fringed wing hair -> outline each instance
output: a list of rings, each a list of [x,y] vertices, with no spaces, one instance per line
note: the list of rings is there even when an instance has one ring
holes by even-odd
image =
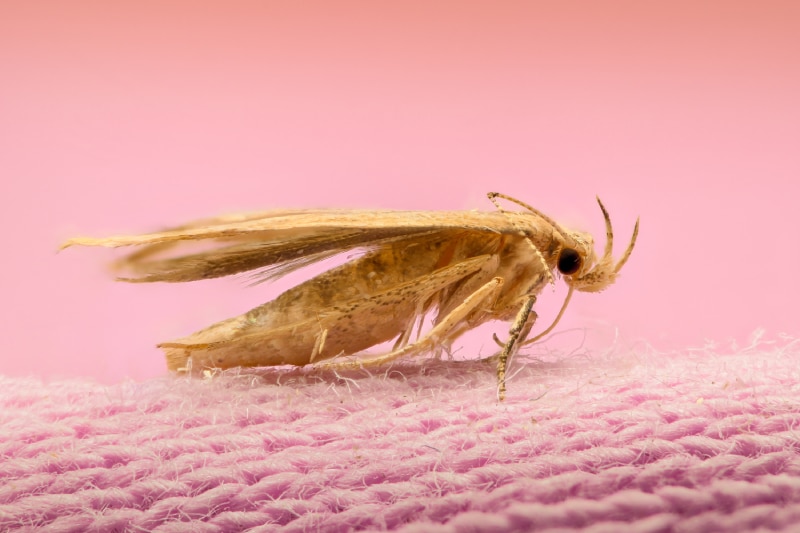
[[[502,234],[519,234],[519,226],[514,223],[516,218],[530,216],[524,213],[496,212],[457,212],[349,210],[282,210],[243,215],[231,215],[201,220],[155,233],[103,238],[78,237],[65,242],[63,248],[75,245],[111,247],[139,246],[137,250],[119,260],[116,264],[121,280],[132,282],[184,282],[221,277],[251,271],[259,271],[258,277],[263,280],[277,278],[296,269],[350,250],[376,248],[407,239],[415,242],[453,238],[464,232],[479,232],[496,237]]]

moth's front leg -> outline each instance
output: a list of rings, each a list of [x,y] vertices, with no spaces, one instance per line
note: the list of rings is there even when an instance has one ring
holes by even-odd
[[[509,331],[509,336],[501,352],[498,357],[497,369],[498,391],[498,397],[499,401],[504,401],[506,392],[506,385],[505,380],[508,361],[514,356],[529,334],[535,322],[537,315],[532,309],[536,299],[536,295],[528,295],[521,306]]]

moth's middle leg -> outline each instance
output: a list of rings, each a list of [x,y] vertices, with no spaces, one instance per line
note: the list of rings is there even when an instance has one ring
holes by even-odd
[[[318,368],[329,370],[348,369],[357,369],[375,366],[383,365],[405,356],[412,356],[417,355],[427,349],[433,348],[443,340],[448,339],[457,328],[472,312],[496,298],[503,285],[503,278],[495,277],[487,282],[463,300],[464,301],[453,309],[443,318],[425,335],[413,343],[384,355],[372,358],[323,363],[319,364]]]

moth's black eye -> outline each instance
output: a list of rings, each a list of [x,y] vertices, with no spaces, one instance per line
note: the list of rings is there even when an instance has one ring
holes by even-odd
[[[565,248],[560,253],[557,266],[559,272],[565,275],[570,275],[575,273],[580,269],[582,261],[581,257],[577,251],[569,248]]]

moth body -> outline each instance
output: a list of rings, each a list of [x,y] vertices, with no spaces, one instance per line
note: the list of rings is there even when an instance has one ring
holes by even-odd
[[[448,348],[464,332],[490,320],[514,320],[508,338],[498,356],[498,395],[504,397],[506,363],[519,347],[542,336],[555,325],[575,289],[594,293],[612,284],[632,250],[638,231],[638,221],[628,248],[617,263],[611,257],[613,235],[609,215],[600,202],[606,224],[607,241],[603,256],[596,262],[591,236],[566,230],[529,205],[496,193],[488,195],[499,209],[493,212],[428,212],[319,210],[277,211],[204,220],[158,233],[101,239],[77,238],[66,245],[142,246],[118,264],[131,275],[123,280],[138,282],[186,282],[252,271],[265,280],[272,279],[301,267],[342,253],[361,254],[304,282],[240,316],[224,320],[185,337],[162,343],[169,370],[179,371],[250,366],[301,365],[316,363],[330,367],[357,367],[386,363],[401,357]],[[532,308],[540,289],[560,275],[570,288],[556,322],[532,340],[527,340],[536,316]],[[366,349],[394,340],[392,352],[374,357],[361,355]],[[501,209],[497,197],[517,203],[526,211],[512,212]],[[184,244],[206,244],[201,252],[186,252]]]
[[[420,327],[419,320],[436,309],[438,316],[444,317],[469,294],[494,277],[515,282],[505,283],[498,297],[468,317],[460,332],[466,331],[488,320],[507,320],[518,310],[520,297],[529,292],[538,292],[547,277],[523,236],[477,236],[454,231],[455,234],[419,242],[417,237],[397,241],[327,271],[286,291],[273,300],[237,317],[220,322],[186,337],[163,344],[170,369],[177,370],[186,367],[190,356],[194,368],[227,368],[237,366],[305,365],[338,356],[356,354]],[[325,344],[314,352],[324,331]]]

